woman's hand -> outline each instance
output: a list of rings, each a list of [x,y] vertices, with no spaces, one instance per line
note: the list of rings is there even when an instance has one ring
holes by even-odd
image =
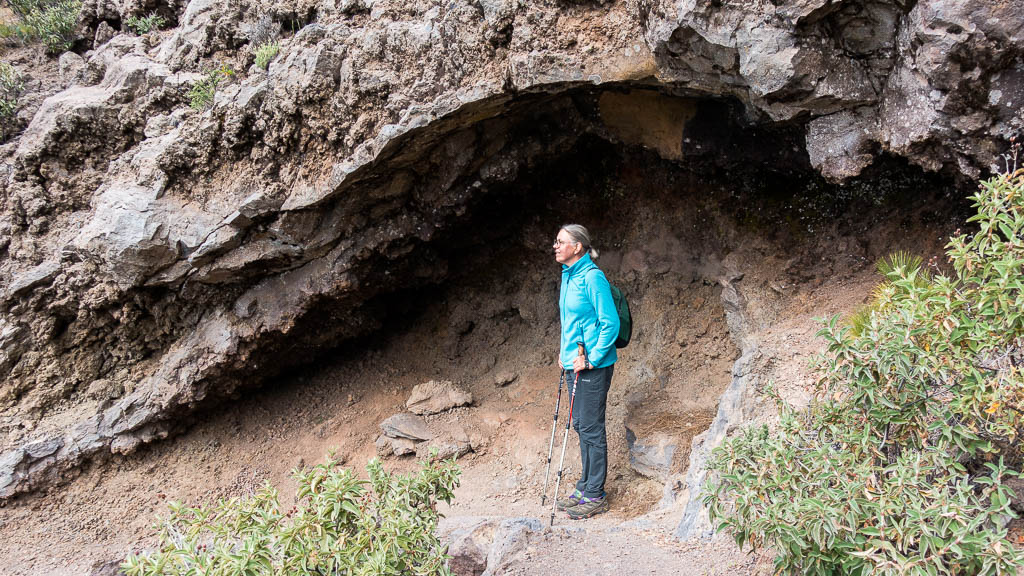
[[[584,356],[578,356],[574,359],[572,367],[574,372],[579,372],[588,369],[588,362]]]

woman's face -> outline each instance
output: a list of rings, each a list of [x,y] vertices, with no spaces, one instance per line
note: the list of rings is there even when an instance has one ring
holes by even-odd
[[[564,265],[571,265],[577,261],[582,256],[582,247],[580,243],[575,241],[563,228],[558,233],[553,245],[554,252],[556,261]]]

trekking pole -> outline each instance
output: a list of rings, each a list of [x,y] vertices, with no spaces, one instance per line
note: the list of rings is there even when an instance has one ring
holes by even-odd
[[[569,415],[566,422],[566,426],[564,434],[558,473],[556,479],[555,492],[553,498],[552,510],[549,525],[549,527],[553,526],[553,523],[557,507],[557,497],[563,472],[564,458],[569,430],[571,426],[574,403],[579,377],[579,372],[574,370],[574,381],[572,391],[570,395]],[[578,345],[578,354],[585,357],[584,345],[581,341]]]
[[[561,368],[554,414],[549,445],[542,495],[542,500],[541,505],[544,506],[546,497],[546,488],[549,476],[554,439],[557,426],[557,422],[560,406],[560,399],[563,380],[565,379],[565,369]]]

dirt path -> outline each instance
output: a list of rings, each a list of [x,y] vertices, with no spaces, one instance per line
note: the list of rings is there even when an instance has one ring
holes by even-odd
[[[347,456],[348,465],[357,469],[371,456],[377,423],[392,412],[401,395],[386,387],[369,386],[331,396],[327,376],[318,376],[305,386],[267,392],[228,408],[176,440],[154,446],[143,453],[92,467],[71,483],[48,494],[19,499],[0,510],[0,574],[89,574],[93,566],[154,543],[150,525],[170,500],[198,503],[250,492],[266,480],[282,487],[285,500],[293,488],[287,472],[294,466],[319,461],[329,448]],[[507,559],[506,574],[609,574],[625,560],[639,559],[637,574],[751,574],[752,560],[729,544],[682,545],[667,538],[680,512],[637,520],[637,514],[662,495],[659,484],[631,474],[621,460],[612,464],[612,513],[583,522],[573,522],[560,514],[554,530],[531,534],[521,553]],[[521,391],[518,409],[472,408],[428,419],[431,428],[466,421],[474,430],[495,426],[490,447],[462,459],[462,482],[452,507],[445,511],[448,523],[483,517],[541,518],[546,526],[550,508],[539,504],[543,457],[550,429],[549,407],[540,405],[539,391]],[[344,418],[330,417],[336,404],[348,405],[350,393],[359,397]],[[410,459],[386,459],[389,468],[409,471],[416,465]],[[567,463],[572,466],[576,445],[567,448]],[[590,550],[575,562],[565,563],[581,550]],[[532,388],[529,377],[523,387]]]
[[[616,576],[626,573],[637,576],[681,576],[770,574],[770,560],[759,553],[741,553],[732,542],[721,536],[710,541],[694,543],[680,543],[668,537],[664,523],[645,521],[624,521],[612,513],[580,522],[557,519],[554,527],[547,529],[547,514],[540,522],[544,528],[540,531],[527,533],[522,545],[501,563],[495,574],[526,576]],[[457,516],[452,522],[473,519]]]

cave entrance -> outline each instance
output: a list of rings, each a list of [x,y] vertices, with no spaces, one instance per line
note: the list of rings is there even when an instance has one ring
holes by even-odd
[[[36,451],[16,451],[9,490],[24,490],[92,455],[127,452],[200,421],[179,444],[205,446],[183,457],[187,469],[205,465],[217,490],[226,495],[258,478],[286,485],[291,467],[320,460],[329,449],[355,463],[389,447],[378,445],[381,421],[404,409],[412,388],[430,380],[450,381],[473,393],[473,405],[427,417],[435,448],[471,447],[458,505],[480,514],[495,500],[523,509],[495,511],[530,515],[541,483],[558,372],[556,361],[558,269],[550,245],[561,224],[576,222],[588,226],[602,255],[597,262],[630,299],[635,327],[633,343],[620,355],[609,400],[610,492],[624,514],[637,515],[681,496],[692,441],[763,413],[757,385],[775,379],[779,391],[798,401],[809,378],[805,360],[815,349],[813,316],[849,313],[871,292],[873,261],[901,247],[926,257],[940,253],[950,232],[963,223],[963,192],[884,154],[858,178],[840,186],[822,180],[807,161],[799,119],[789,124],[755,123],[738,103],[632,85],[554,86],[555,93],[526,93],[467,104],[443,118],[434,118],[362,156],[374,158],[319,189],[289,197],[281,210],[255,211],[236,254],[230,250],[170,289],[154,286],[152,297],[179,294],[194,305],[198,326],[185,326],[152,375],[103,411],[73,427],[67,443],[60,419],[47,424],[60,434]],[[246,385],[270,380],[271,386],[238,402],[211,407],[211,399],[240,396]],[[175,447],[167,443],[125,466],[142,467]],[[758,375],[735,395],[722,396],[749,374]],[[392,466],[412,467],[414,459],[393,458]]]
[[[674,96],[644,88],[624,86],[527,97],[492,107],[490,117],[407,142],[381,154],[381,160],[356,183],[383,192],[355,196],[376,199],[362,207],[373,220],[416,212],[433,228],[419,241],[406,238],[384,250],[375,277],[386,289],[365,304],[379,327],[368,342],[332,352],[327,367],[313,369],[319,382],[341,382],[339,397],[371,407],[376,420],[357,421],[363,432],[344,441],[351,453],[370,455],[378,421],[401,409],[413,386],[431,380],[449,380],[474,394],[474,406],[427,418],[430,425],[467,441],[486,466],[474,491],[511,500],[532,498],[542,482],[556,383],[558,266],[551,255],[551,242],[562,223],[577,222],[588,226],[602,255],[596,262],[630,298],[635,329],[633,342],[620,356],[609,401],[610,494],[628,516],[671,504],[683,487],[693,438],[707,431],[720,411],[720,397],[736,380],[740,356],[750,354],[741,371],[759,371],[763,382],[780,377],[783,391],[799,402],[810,377],[806,365],[814,343],[811,309],[848,313],[869,293],[874,261],[895,250],[906,249],[926,256],[938,253],[964,207],[959,192],[915,168],[884,157],[857,179],[840,186],[823,181],[808,163],[799,125],[759,125],[749,122],[736,102]],[[732,401],[733,418],[748,419],[768,409],[756,396],[757,380]],[[338,421],[327,402],[319,420]]]

